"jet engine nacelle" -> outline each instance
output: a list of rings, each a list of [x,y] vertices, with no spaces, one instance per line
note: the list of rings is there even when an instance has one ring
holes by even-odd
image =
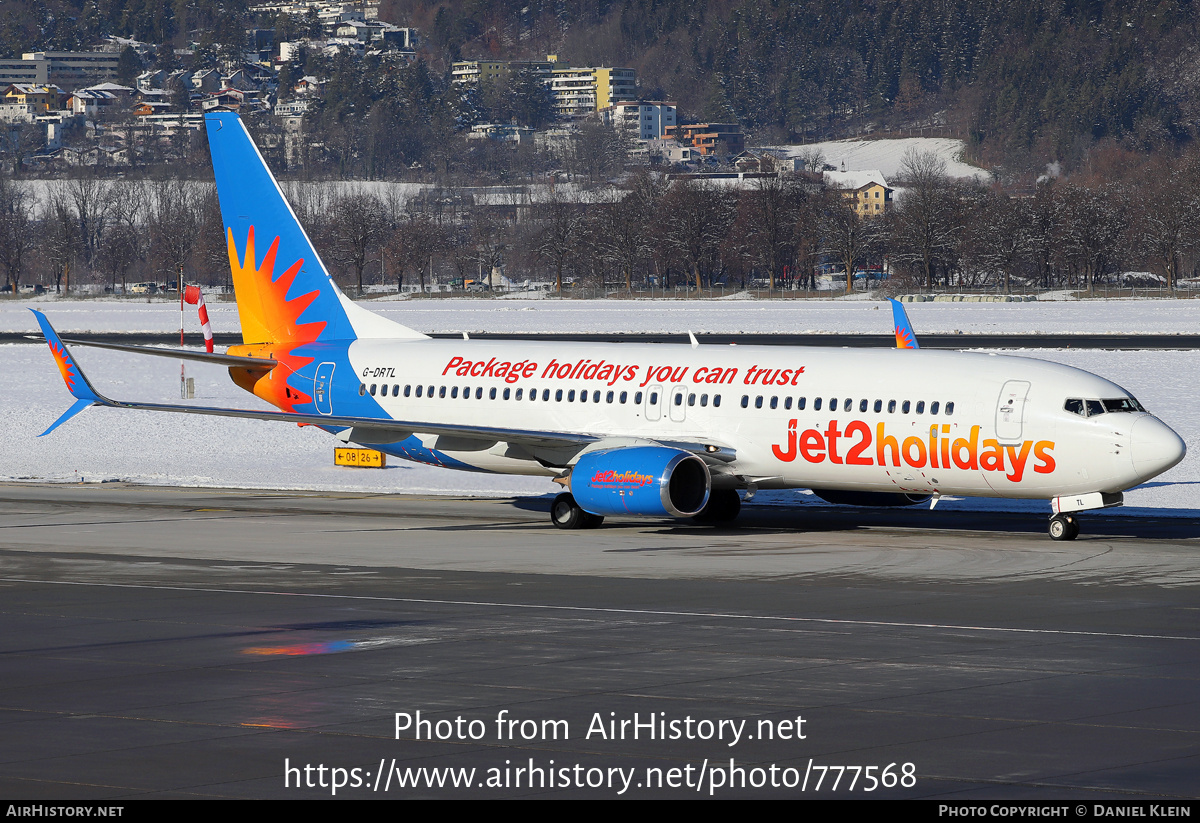
[[[709,498],[711,479],[707,465],[697,456],[689,452],[663,446],[628,446],[585,453],[573,467],[570,479],[570,490],[576,502],[583,510],[596,515],[617,515],[668,516],[680,518],[693,517],[703,509]]]
[[[825,490],[811,489],[815,495],[828,502],[836,504],[864,506],[889,507],[917,505],[929,501],[932,495],[909,494],[905,493],[865,492],[834,490]]]

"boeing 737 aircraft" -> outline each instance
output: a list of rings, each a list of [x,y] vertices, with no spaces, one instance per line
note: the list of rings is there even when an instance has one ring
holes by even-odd
[[[1050,537],[1060,541],[1078,535],[1077,512],[1121,504],[1123,492],[1177,465],[1186,452],[1182,439],[1118,385],[1088,372],[1031,358],[920,350],[901,306],[894,302],[898,348],[881,350],[697,345],[562,343],[433,339],[363,309],[338,290],[236,113],[214,112],[205,116],[244,343],[221,354],[120,345],[111,347],[224,364],[236,384],[278,408],[278,412],[117,401],[97,393],[45,316],[35,313],[75,403],[46,433],[90,405],[295,422],[320,426],[338,438],[406,459],[459,470],[547,476],[567,488],[552,504],[551,520],[560,528],[595,527],[606,515],[635,515],[729,521],[740,512],[741,490],[805,488],[830,501],[871,505],[913,504],[947,495],[1042,499],[1051,501]]]

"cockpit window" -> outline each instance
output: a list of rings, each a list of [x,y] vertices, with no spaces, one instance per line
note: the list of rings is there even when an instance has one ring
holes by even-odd
[[[1088,417],[1097,416],[1106,412],[1101,401],[1092,399],[1086,399],[1085,401]]]
[[[1074,398],[1070,399],[1067,399],[1064,404],[1064,409],[1069,412],[1082,416],[1086,416],[1083,400]]]
[[[1102,402],[1107,412],[1131,412],[1144,411],[1140,404],[1134,398],[1119,398],[1115,399],[1104,399]]]

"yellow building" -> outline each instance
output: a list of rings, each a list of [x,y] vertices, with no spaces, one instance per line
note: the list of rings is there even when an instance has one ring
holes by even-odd
[[[35,107],[40,112],[59,111],[62,107],[62,90],[54,85],[41,85],[17,83],[9,85],[4,91],[4,103]]]
[[[636,70],[628,68],[608,67],[570,67],[559,63],[556,55],[548,55],[545,61],[461,61],[452,64],[452,82],[461,86],[490,80],[519,71],[531,71],[540,76],[552,93],[556,114],[561,118],[575,118],[585,116],[618,103],[636,100]]]
[[[892,207],[894,190],[887,185],[881,171],[876,170],[846,172],[825,172],[826,183],[832,188],[840,190],[843,196],[851,201],[856,214],[860,217],[876,217],[885,215]]]

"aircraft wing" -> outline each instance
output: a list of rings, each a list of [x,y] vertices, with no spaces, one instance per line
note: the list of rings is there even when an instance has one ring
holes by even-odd
[[[437,423],[431,422],[273,411],[113,400],[98,392],[90,383],[60,337],[40,311],[33,310],[66,384],[77,401],[40,436],[44,436],[83,410],[96,405],[116,408],[277,421],[339,429],[358,429],[364,436],[369,434],[378,442],[396,442],[416,434],[502,441],[538,449],[578,449],[601,442],[606,438],[582,432],[562,432]],[[731,462],[735,457],[733,450],[719,444],[690,441],[663,443],[699,454],[710,461]],[[253,360],[253,366],[264,366],[268,361],[220,355],[207,355],[204,359],[224,365],[243,365],[242,360]],[[145,353],[164,354],[171,350],[131,346],[106,344],[102,347]]]

